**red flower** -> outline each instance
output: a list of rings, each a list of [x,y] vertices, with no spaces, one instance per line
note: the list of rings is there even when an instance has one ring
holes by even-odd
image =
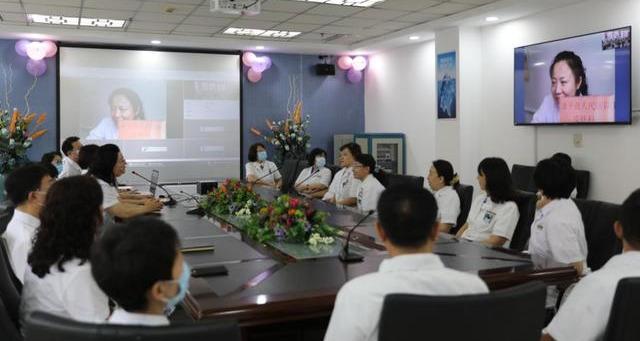
[[[297,208],[300,202],[298,198],[291,198],[289,202],[290,209],[291,208]]]

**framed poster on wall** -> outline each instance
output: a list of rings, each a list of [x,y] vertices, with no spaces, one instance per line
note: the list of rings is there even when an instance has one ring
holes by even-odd
[[[456,119],[457,109],[456,103],[457,99],[456,81],[457,76],[456,51],[444,53],[437,55],[437,68],[436,72],[437,76],[437,105],[438,119]]]

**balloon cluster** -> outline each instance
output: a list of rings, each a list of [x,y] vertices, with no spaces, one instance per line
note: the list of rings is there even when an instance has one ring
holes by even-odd
[[[363,76],[362,71],[367,67],[367,61],[365,57],[361,56],[352,57],[348,56],[343,56],[338,59],[338,67],[343,70],[347,71],[347,77],[349,81],[353,83],[357,83],[361,81]]]
[[[26,70],[35,77],[38,77],[45,73],[47,68],[44,58],[54,57],[57,52],[57,48],[56,44],[50,41],[36,42],[38,41],[18,40],[15,45],[15,50],[18,55],[23,56],[27,56],[29,59],[26,65]]]
[[[249,68],[247,75],[248,80],[252,82],[252,83],[256,83],[262,79],[262,72],[269,69],[272,65],[272,61],[268,56],[264,56],[258,57],[254,53],[250,52],[245,52],[242,57],[243,64]]]

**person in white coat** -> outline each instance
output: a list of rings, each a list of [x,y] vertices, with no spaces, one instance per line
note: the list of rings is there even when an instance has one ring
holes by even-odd
[[[72,136],[65,139],[62,144],[61,149],[63,155],[62,164],[62,170],[57,177],[60,179],[67,177],[74,176],[82,174],[82,168],[78,165],[79,157],[79,152],[83,145],[80,141],[79,137],[75,136]]]
[[[372,156],[368,154],[361,154],[356,157],[353,166],[354,177],[362,182],[361,183],[357,192],[357,209],[363,212],[375,211],[381,194],[385,189],[385,188],[374,175],[376,162]]]
[[[354,158],[361,153],[361,147],[355,143],[348,143],[340,147],[340,166],[343,168],[335,174],[328,190],[323,197],[323,200],[337,205],[352,206],[356,206],[357,204],[356,194],[361,181],[354,177],[352,166],[354,162]]]
[[[331,181],[331,170],[325,167],[326,163],[326,153],[323,149],[315,148],[309,153],[307,162],[311,166],[302,170],[295,182],[294,186],[297,192],[316,198],[322,198],[327,191]]]
[[[448,233],[457,223],[457,220],[461,210],[460,200],[455,188],[458,182],[458,176],[454,172],[451,163],[445,160],[434,160],[429,170],[427,177],[427,182],[435,197],[438,204],[439,228],[440,232]]]
[[[248,158],[249,162],[245,166],[245,174],[247,182],[254,184],[277,188],[281,187],[282,177],[275,163],[268,160],[268,155],[265,146],[261,143],[255,143],[249,147]]]

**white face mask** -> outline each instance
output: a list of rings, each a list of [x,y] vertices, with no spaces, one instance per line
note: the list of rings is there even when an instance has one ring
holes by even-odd
[[[317,168],[321,168],[325,166],[326,165],[326,161],[325,157],[317,157],[315,160],[315,165]]]

